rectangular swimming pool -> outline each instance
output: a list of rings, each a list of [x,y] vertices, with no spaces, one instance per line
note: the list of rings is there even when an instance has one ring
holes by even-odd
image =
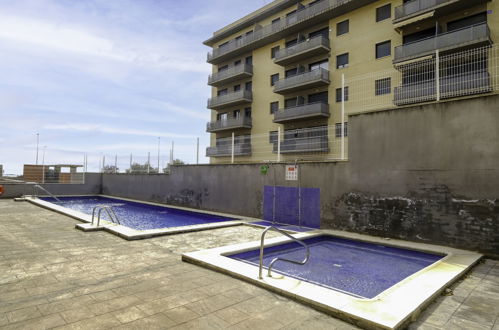
[[[413,274],[443,258],[445,256],[357,241],[325,235],[308,239],[301,241],[310,247],[310,256],[308,262],[303,265],[299,265],[283,261],[277,261],[271,271],[346,293],[359,298],[371,299],[387,289]],[[300,261],[305,258],[306,251],[303,246],[295,242],[291,242],[270,247],[264,249],[263,267],[267,268],[271,261],[276,257]],[[259,248],[249,251],[225,256],[255,265],[259,265]]]
[[[109,196],[98,195],[96,196],[85,196],[57,197],[59,201],[51,197],[39,197],[27,196],[26,200],[34,204],[66,215],[81,221],[83,224],[76,224],[76,228],[85,231],[105,230],[128,240],[140,239],[163,235],[167,235],[239,225],[256,219],[243,219],[236,216],[221,213],[197,210],[148,202],[142,202]],[[97,226],[97,215],[92,225],[92,214],[95,206],[111,206],[119,222],[117,223],[110,221],[105,211],[101,213],[101,225]]]
[[[306,243],[310,249],[310,260],[304,265],[296,265],[279,260],[273,265],[271,277],[265,270],[262,278],[259,277],[259,257],[260,241],[251,242],[182,254],[182,260],[222,272],[301,302],[345,320],[363,328],[399,329],[404,327],[419,314],[422,309],[450,284],[464,274],[480,259],[481,255],[473,252],[440,246],[394,240],[332,230],[321,230],[314,232],[294,234],[294,238]],[[306,255],[304,247],[283,236],[265,239],[263,264],[265,269],[273,259],[278,257],[301,261]]]
[[[138,230],[144,230],[176,227],[196,225],[235,220],[234,218],[230,218],[214,215],[171,208],[163,206],[147,204],[126,200],[100,196],[81,196],[77,197],[57,197],[62,202],[59,202],[50,197],[42,197],[41,199],[57,205],[90,215],[95,207],[104,205],[112,207],[122,225]],[[108,220],[107,215],[103,213],[102,219]]]

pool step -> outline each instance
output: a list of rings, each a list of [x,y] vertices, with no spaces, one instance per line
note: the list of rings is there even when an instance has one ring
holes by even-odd
[[[80,224],[77,224],[76,223],[75,228],[81,230],[85,232],[100,231],[105,229],[107,227],[105,226],[95,226],[90,223],[84,223]]]

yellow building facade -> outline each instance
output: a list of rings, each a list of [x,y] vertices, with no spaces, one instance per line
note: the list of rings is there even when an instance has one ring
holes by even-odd
[[[493,42],[499,32],[499,0],[414,0],[410,1],[368,0],[277,0],[215,32],[205,43],[214,49],[208,54],[208,62],[214,66],[207,83],[212,87],[212,97],[207,102],[212,114],[206,130],[211,133],[210,146],[206,151],[211,163],[229,163],[304,160],[333,160],[346,159],[348,154],[348,115],[369,111],[383,111],[434,102],[443,102],[457,98],[480,97],[497,93],[497,51]]]

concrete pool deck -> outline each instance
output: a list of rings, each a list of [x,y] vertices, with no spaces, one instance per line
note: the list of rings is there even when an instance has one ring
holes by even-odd
[[[246,226],[241,226],[152,238],[147,240],[127,241],[104,232],[85,233],[74,229],[76,220],[27,203],[17,203],[10,200],[0,200],[0,329],[105,329],[109,328],[130,329],[219,329],[223,328],[244,329],[357,329],[351,325],[291,300],[222,274],[182,262],[180,258],[182,253],[259,239],[261,230]],[[438,297],[409,328],[414,329],[488,329],[499,330],[499,262],[487,259],[474,268],[463,280],[455,283],[447,294]]]

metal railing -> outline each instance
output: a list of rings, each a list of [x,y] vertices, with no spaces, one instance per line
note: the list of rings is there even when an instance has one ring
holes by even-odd
[[[251,143],[244,143],[240,144],[234,144],[234,151],[231,145],[219,145],[212,147],[207,147],[206,152],[206,157],[221,157],[230,156],[234,153],[234,156],[247,156],[251,155]]]
[[[255,42],[271,36],[277,33],[285,30],[297,24],[306,22],[306,21],[326,12],[332,10],[354,0],[324,0],[300,9],[295,13],[283,18],[279,21],[259,28],[255,28],[254,32],[249,35],[245,35],[238,39],[232,40],[223,46],[215,49],[210,54],[208,52],[207,61],[211,62],[234,51],[250,45]]]
[[[225,81],[240,76],[252,76],[253,72],[253,66],[250,64],[238,64],[240,65],[233,66],[229,68],[210,75],[208,79],[208,84],[211,85]]]
[[[211,98],[208,101],[208,108],[213,109],[229,105],[240,103],[248,102],[252,102],[252,92],[247,90],[243,90],[235,92],[226,94]]]
[[[395,47],[394,62],[397,62],[433,53],[437,50],[450,49],[463,45],[482,42],[489,39],[490,33],[487,23],[482,23],[441,34],[434,37],[427,38],[402,45]]]
[[[93,226],[94,224],[95,216],[97,211],[97,225],[95,226],[99,227],[101,218],[101,215],[102,211],[106,211],[107,214],[111,222],[116,223],[120,226],[120,222],[114,211],[112,207],[112,205],[98,205],[93,208],[91,225]]]
[[[274,62],[278,64],[286,60],[298,55],[305,54],[309,51],[322,47],[326,52],[330,50],[330,43],[329,39],[321,35],[310,39],[307,39],[294,45],[287,48],[282,49],[276,52]]]
[[[221,120],[210,122],[207,123],[207,132],[221,131],[223,130],[239,128],[251,128],[252,126],[252,122],[251,118],[243,116],[239,116],[241,117],[233,118],[229,118],[225,120]]]
[[[300,105],[293,107],[282,109],[274,113],[274,122],[278,123],[283,122],[300,119],[315,117],[330,117],[329,108],[329,104],[319,102],[315,103]]]
[[[285,236],[289,238],[295,242],[303,246],[306,250],[306,254],[305,258],[301,261],[297,261],[279,257],[274,258],[269,265],[267,277],[271,277],[271,271],[274,265],[278,261],[283,261],[299,265],[303,265],[307,263],[310,257],[310,250],[308,245],[294,237],[282,230],[278,228],[273,226],[269,226],[262,232],[260,245],[259,268],[258,278],[263,279],[262,272],[263,274],[263,266],[264,246],[264,242],[266,233],[270,230],[276,231]]]
[[[276,82],[274,88],[274,92],[281,92],[289,90],[294,90],[298,88],[304,88],[313,85],[321,84],[326,85],[330,83],[329,78],[329,71],[323,68],[318,69],[314,70],[295,75],[290,77],[281,79]]]
[[[395,8],[395,20],[399,20],[407,16],[413,15],[417,13],[430,10],[435,7],[449,2],[453,2],[455,0],[414,0],[405,3],[402,5]]]
[[[287,139],[281,142],[280,149],[281,154],[289,153],[295,153],[318,152],[328,152],[329,150],[327,137],[303,137],[301,138],[297,138]],[[273,148],[273,152],[277,152],[278,147],[276,142]]]

